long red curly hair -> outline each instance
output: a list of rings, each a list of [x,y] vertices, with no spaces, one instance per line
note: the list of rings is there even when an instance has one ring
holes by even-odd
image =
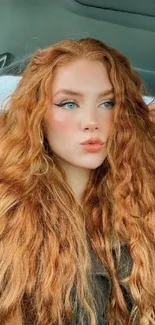
[[[155,324],[155,127],[149,118],[148,109],[142,98],[142,82],[139,76],[132,68],[127,58],[114,49],[95,39],[88,38],[77,40],[65,40],[44,49],[38,50],[31,59],[16,90],[13,94],[5,110],[0,113],[0,323],[4,325],[20,325],[24,324],[47,325],[65,325],[74,324],[79,304],[88,316],[90,325],[97,325],[95,305],[91,288],[91,282],[88,275],[91,268],[91,262],[88,244],[88,237],[93,249],[102,263],[106,266],[112,280],[112,293],[108,308],[108,325],[124,325],[131,324],[142,325]],[[44,115],[51,102],[51,84],[58,67],[82,58],[103,62],[107,68],[111,82],[114,88],[115,99],[114,120],[107,142],[107,156],[102,165],[92,172],[80,207],[78,204],[71,189],[67,183],[65,172],[58,164],[46,137],[43,122]],[[117,262],[119,266],[121,242],[125,242],[132,258],[133,264],[130,276],[120,280],[117,275],[117,266],[114,262],[112,253],[113,246],[117,251]],[[120,286],[125,284],[129,285],[135,304],[134,309],[130,315]],[[81,315],[80,324],[84,321]]]

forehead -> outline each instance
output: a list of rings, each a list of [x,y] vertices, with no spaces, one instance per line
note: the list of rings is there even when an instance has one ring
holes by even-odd
[[[106,67],[103,62],[97,61],[92,61],[84,59],[82,59],[67,64],[61,67],[58,67],[56,71],[55,70],[55,75],[52,84],[52,91],[56,91],[60,88],[66,88],[80,90],[82,89],[85,90],[89,89],[90,90],[95,88],[99,88],[99,90],[103,90],[111,88],[111,84],[108,73]]]

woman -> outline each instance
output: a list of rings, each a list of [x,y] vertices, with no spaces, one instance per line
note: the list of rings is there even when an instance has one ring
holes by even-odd
[[[0,322],[4,325],[58,325],[81,324],[98,325],[155,324],[155,222],[154,218],[155,208],[155,132],[153,122],[149,120],[149,110],[142,97],[142,81],[123,55],[98,40],[88,38],[77,40],[65,40],[35,53],[27,67],[9,103],[0,118],[0,173],[1,177],[0,206],[0,234],[1,238],[0,257]]]

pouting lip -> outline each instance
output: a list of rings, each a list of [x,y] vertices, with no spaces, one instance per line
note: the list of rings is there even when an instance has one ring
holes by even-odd
[[[88,139],[80,143],[80,144],[84,145],[85,144],[98,144],[103,145],[104,143],[101,139],[97,138],[91,138],[89,139]]]

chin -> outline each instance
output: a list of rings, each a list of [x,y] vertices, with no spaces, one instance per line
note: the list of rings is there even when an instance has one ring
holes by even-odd
[[[79,167],[82,167],[88,169],[92,169],[92,170],[97,168],[102,165],[102,164],[104,160],[99,163],[95,163],[85,164]]]
[[[89,169],[94,170],[101,166],[102,164],[103,163],[93,166],[88,167]]]
[[[100,159],[90,159],[90,161],[85,162],[85,168],[91,169],[95,169],[102,165],[106,157],[105,157],[101,159],[101,156]]]

